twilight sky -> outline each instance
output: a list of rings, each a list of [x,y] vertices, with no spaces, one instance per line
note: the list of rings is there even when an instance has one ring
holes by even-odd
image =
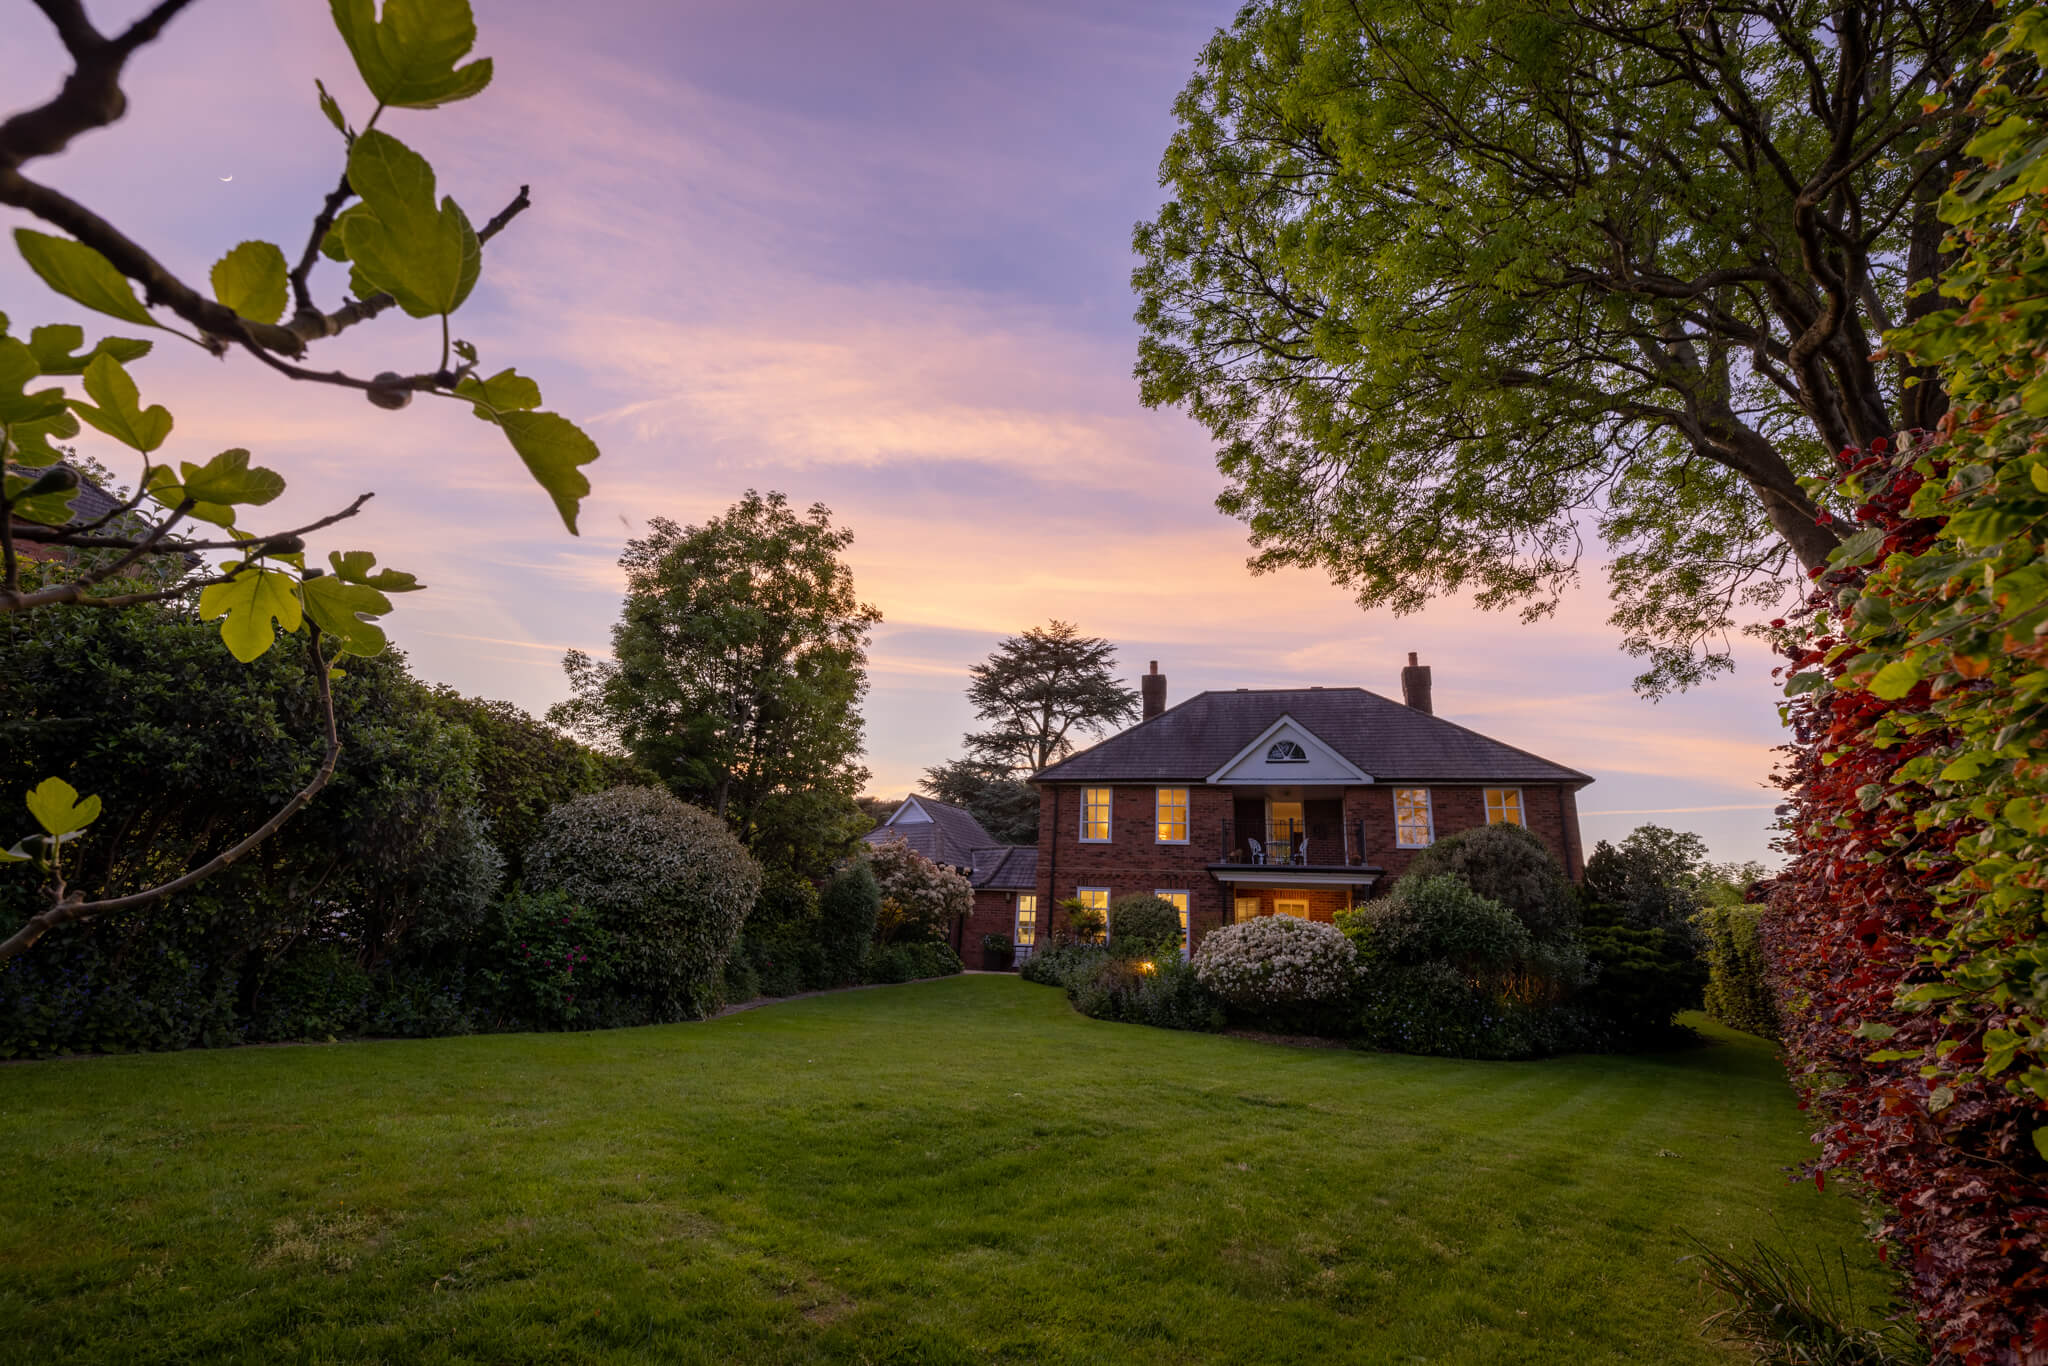
[[[1057,616],[1116,642],[1127,675],[1159,659],[1173,702],[1206,687],[1360,685],[1395,696],[1404,651],[1433,664],[1438,713],[1596,776],[1580,799],[1588,844],[1647,821],[1700,832],[1718,857],[1769,859],[1771,748],[1779,741],[1766,655],[1745,644],[1737,675],[1654,707],[1631,696],[1597,567],[1554,620],[1531,626],[1447,600],[1410,619],[1365,612],[1313,574],[1249,575],[1244,528],[1213,510],[1220,482],[1204,432],[1180,414],[1147,412],[1136,400],[1129,230],[1161,201],[1154,170],[1172,126],[1170,104],[1233,0],[976,1],[657,0],[474,0],[495,84],[474,101],[379,123],[433,160],[443,185],[479,224],[530,182],[535,206],[487,248],[482,285],[454,321],[492,370],[514,363],[604,448],[575,539],[496,433],[446,402],[382,414],[351,393],[278,380],[241,355],[222,364],[173,339],[133,369],[146,401],[167,402],[179,420],[166,456],[196,460],[238,444],[287,475],[292,489],[252,526],[289,526],[376,489],[367,511],[315,548],[367,548],[429,583],[387,622],[420,676],[540,711],[564,695],[563,649],[604,650],[618,605],[620,544],[656,513],[695,522],[754,486],[825,504],[858,535],[850,556],[860,594],[880,608],[866,709],[872,792],[899,796],[970,727],[964,672],[1004,635]],[[129,67],[129,117],[33,170],[130,229],[192,283],[236,240],[266,237],[294,256],[344,153],[314,104],[317,75],[360,123],[371,106],[318,0],[202,0]],[[357,372],[430,368],[439,330],[392,313],[314,353]],[[63,54],[36,16],[22,12],[0,50],[9,111],[55,89]],[[47,320],[99,325],[35,281],[10,249],[0,253],[0,305],[20,332]],[[103,30],[147,8],[138,0],[91,3]],[[338,305],[347,276],[330,264],[314,277],[323,304]]]

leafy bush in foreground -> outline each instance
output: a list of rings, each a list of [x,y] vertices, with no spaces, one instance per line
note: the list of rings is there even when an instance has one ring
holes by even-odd
[[[1108,919],[1109,946],[1114,953],[1127,958],[1147,958],[1155,956],[1178,956],[1183,939],[1178,907],[1153,894],[1137,894],[1119,898],[1111,904]]]
[[[1356,981],[1360,956],[1349,938],[1333,925],[1286,916],[1270,916],[1226,926],[1206,935],[1192,962],[1201,985],[1249,1021],[1281,1028],[1329,1029],[1331,1014],[1347,1003]]]
[[[948,944],[933,940],[922,940],[910,943],[878,946],[869,957],[868,978],[873,983],[897,983],[956,974],[964,970],[961,960]]]
[[[618,992],[657,1021],[704,1017],[719,1004],[724,966],[760,888],[760,869],[723,820],[656,787],[625,787],[577,798],[551,811],[527,863],[530,883],[540,891],[559,891],[594,913],[614,944]]]

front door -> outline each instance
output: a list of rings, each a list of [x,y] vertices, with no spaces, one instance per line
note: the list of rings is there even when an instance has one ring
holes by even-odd
[[[1259,916],[1261,908],[1261,899],[1256,896],[1237,896],[1234,901],[1234,922],[1243,922],[1255,919]]]

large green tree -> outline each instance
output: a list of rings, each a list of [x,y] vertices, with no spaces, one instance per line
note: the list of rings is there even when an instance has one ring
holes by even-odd
[[[984,662],[971,667],[968,697],[978,718],[990,724],[987,729],[964,737],[969,756],[994,775],[1016,776],[1041,769],[1074,750],[1074,735],[1098,735],[1139,717],[1138,694],[1114,675],[1115,648],[1105,639],[1083,636],[1074,625],[1056,620],[1004,639]]]
[[[812,848],[797,827],[827,830],[841,847],[865,826],[853,799],[868,776],[861,764],[867,640],[881,613],[858,600],[843,555],[853,538],[820,503],[799,514],[782,494],[751,491],[723,514],[693,527],[656,517],[645,536],[630,540],[620,562],[627,574],[627,593],[609,662],[571,651],[564,662],[575,696],[550,711],[549,719],[624,750],[682,797],[715,809],[756,852],[814,863],[840,850]]]
[[[1319,566],[1368,606],[1412,612],[1436,595],[1470,591],[1482,605],[1542,616],[1578,578],[1588,536],[1604,540],[1624,648],[1649,660],[1638,686],[1654,693],[1728,667],[1728,632],[1824,559],[1838,541],[1829,507],[1800,487],[1836,450],[1939,419],[1944,400],[1908,363],[1872,359],[1881,330],[1926,311],[1942,251],[1935,207],[1965,135],[1921,103],[1968,68],[1991,12],[1984,3],[1788,0],[1681,6],[1590,0],[1256,0],[1203,50],[1161,167],[1170,200],[1136,235],[1143,400],[1184,407],[1213,433],[1228,486],[1219,505],[1250,524],[1258,569]]]
[[[1038,792],[1006,766],[994,766],[963,757],[924,769],[923,790],[938,799],[968,809],[989,833],[1003,843],[1022,845],[1037,843],[1040,802]]]

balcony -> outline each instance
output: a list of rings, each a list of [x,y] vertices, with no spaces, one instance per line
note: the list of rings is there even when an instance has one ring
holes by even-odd
[[[1265,823],[1239,834],[1230,820],[1223,821],[1220,857],[1214,866],[1291,868],[1304,870],[1369,869],[1361,821],[1299,821],[1290,819]]]

